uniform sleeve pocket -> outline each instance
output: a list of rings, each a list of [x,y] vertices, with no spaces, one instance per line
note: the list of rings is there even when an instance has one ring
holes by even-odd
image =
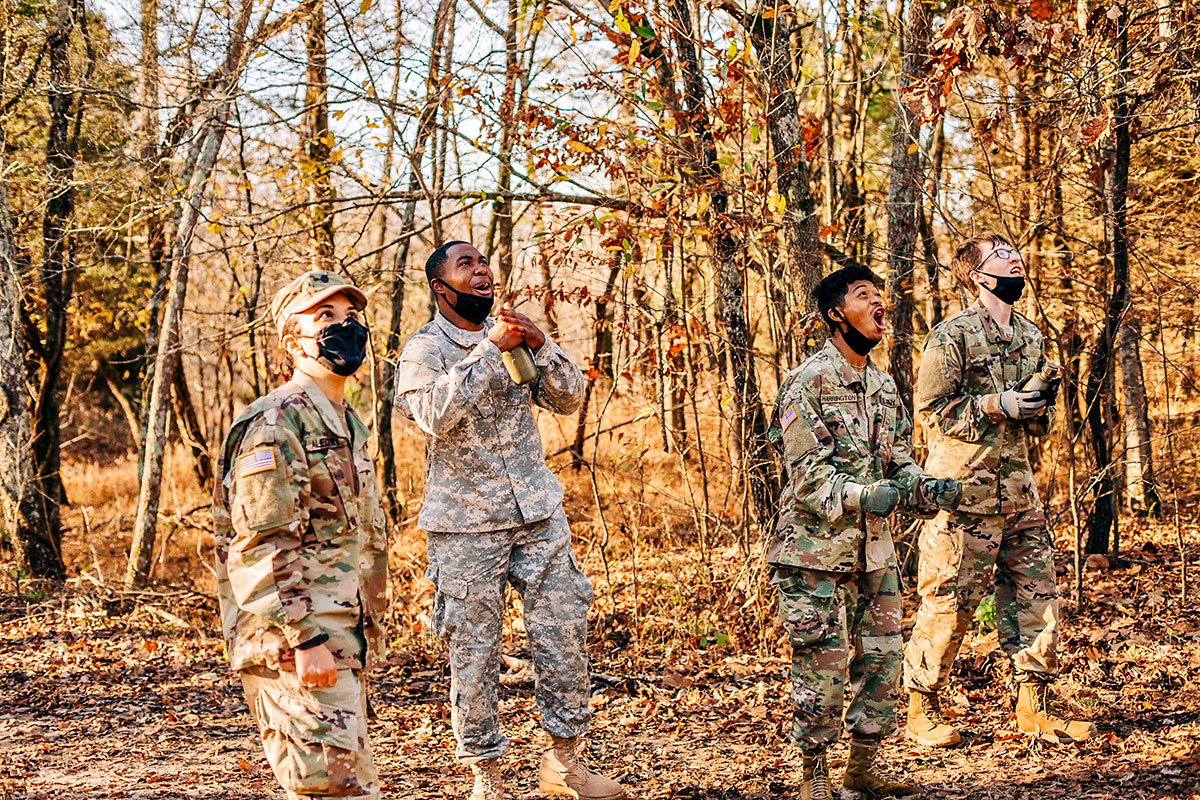
[[[235,504],[239,508],[248,528],[257,531],[281,526],[297,518],[297,494],[288,465],[284,461],[278,448],[272,445],[261,445],[242,452],[234,466],[236,476]]]

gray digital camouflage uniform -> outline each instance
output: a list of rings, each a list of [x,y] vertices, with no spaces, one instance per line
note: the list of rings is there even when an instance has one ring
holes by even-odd
[[[505,370],[500,351],[486,337],[491,318],[479,332],[461,330],[439,315],[407,340],[396,371],[395,403],[426,435],[426,495],[417,524],[428,532],[428,576],[436,585],[434,620],[435,632],[448,639],[450,651],[452,723],[460,761],[470,764],[500,756],[509,744],[499,729],[497,693],[504,586],[510,582],[523,596],[526,625],[536,668],[536,696],[544,728],[554,736],[568,738],[583,734],[589,723],[590,682],[586,652],[586,614],[593,597],[591,586],[571,554],[569,526],[562,508],[562,487],[547,467],[531,405],[562,414],[574,412],[582,401],[583,376],[562,350],[548,340],[535,355],[540,377],[528,385],[515,385]]]
[[[916,407],[928,432],[927,470],[963,481],[963,494],[958,510],[938,514],[921,533],[918,589],[921,600],[914,629],[905,651],[905,686],[924,692],[934,692],[944,684],[975,610],[994,575],[999,642],[1018,671],[1052,678],[1058,674],[1057,646],[1059,614],[1052,545],[1029,457],[1029,437],[1046,435],[1056,417],[1053,404],[1044,413],[1025,421],[1009,420],[1000,408],[999,394],[1038,370],[1044,362],[1042,335],[1031,321],[1013,312],[1011,333],[1003,331],[982,306],[976,303],[932,329],[927,340],[919,370]]]
[[[837,739],[844,724],[853,736],[873,739],[888,735],[895,728],[895,692],[901,665],[901,604],[890,520],[848,508],[847,497],[879,479],[892,479],[907,489],[903,506],[912,513],[930,517],[936,510],[928,490],[933,479],[915,464],[911,455],[911,423],[892,378],[868,362],[864,374],[854,369],[830,341],[785,378],[776,401],[768,434],[782,451],[785,477],[775,534],[766,554],[780,597],[780,615],[793,649],[792,670],[793,741],[806,751],[818,752]]]
[[[351,408],[337,409],[311,380],[298,371],[293,380],[248,407],[234,423],[221,449],[213,506],[219,601],[227,654],[241,678],[248,704],[259,727],[266,756],[289,798],[379,797],[379,789],[367,734],[361,670],[383,652],[384,639],[379,622],[386,607],[386,546],[383,513],[369,453],[367,430]],[[323,635],[339,669],[336,686],[306,690],[295,674],[295,647]]]

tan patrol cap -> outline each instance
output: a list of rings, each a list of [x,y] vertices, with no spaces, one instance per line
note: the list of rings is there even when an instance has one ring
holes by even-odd
[[[328,298],[339,293],[345,294],[355,308],[361,310],[365,308],[367,300],[363,292],[334,272],[317,270],[302,274],[280,289],[274,296],[270,305],[270,312],[280,337],[285,323],[292,314],[304,312]]]

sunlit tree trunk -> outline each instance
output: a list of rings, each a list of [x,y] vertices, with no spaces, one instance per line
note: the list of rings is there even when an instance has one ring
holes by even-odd
[[[890,355],[890,372],[896,381],[902,404],[912,410],[913,358],[913,293],[916,244],[920,228],[922,209],[921,187],[922,177],[920,143],[920,125],[916,115],[905,105],[898,93],[896,99],[896,119],[893,127],[888,208],[888,250],[889,272],[887,284],[893,342]],[[906,26],[902,40],[900,88],[906,87],[917,81],[929,47],[931,12],[927,0],[910,0],[907,9]]]

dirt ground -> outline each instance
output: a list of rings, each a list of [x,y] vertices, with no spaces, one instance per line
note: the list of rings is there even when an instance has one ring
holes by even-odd
[[[3,800],[64,800],[281,797],[260,750],[238,687],[225,666],[209,597],[191,590],[165,589],[133,600],[86,573],[53,598],[8,583],[0,611],[0,795]],[[1035,745],[1017,732],[1011,717],[1008,667],[993,634],[971,634],[954,674],[949,700],[968,736],[961,747],[935,752],[920,750],[895,737],[886,744],[887,762],[922,785],[930,798],[1200,798],[1200,614],[1178,600],[1178,560],[1161,526],[1128,534],[1124,559],[1089,575],[1085,613],[1064,598],[1063,678],[1058,687],[1064,703],[1099,724],[1100,736],[1078,747]],[[697,800],[797,797],[793,760],[785,743],[788,685],[783,643],[739,653],[733,645],[679,646],[632,656],[598,635],[594,643],[594,721],[589,760],[628,784],[631,798]],[[469,790],[468,771],[454,763],[446,701],[448,676],[439,644],[416,637],[401,641],[371,685],[377,714],[372,737],[386,798],[464,798]],[[514,674],[502,688],[504,725],[514,744],[503,766],[514,798],[534,798],[539,736],[531,686]],[[837,778],[845,758],[845,744],[832,751],[831,768]],[[1070,575],[1060,566],[1061,591],[1069,596]],[[510,651],[520,658],[520,637],[510,636]],[[1187,528],[1195,542],[1195,520]]]

